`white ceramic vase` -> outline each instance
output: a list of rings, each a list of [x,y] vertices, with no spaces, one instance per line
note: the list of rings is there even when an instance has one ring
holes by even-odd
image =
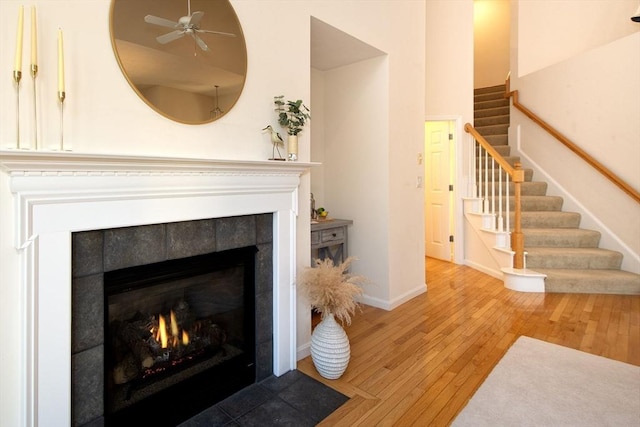
[[[350,358],[350,344],[346,333],[340,324],[338,324],[332,314],[327,314],[315,328],[311,337],[311,352],[312,360],[317,370],[322,377],[329,379],[336,379],[342,376],[348,365]]]
[[[293,161],[297,161],[298,159],[298,136],[296,135],[288,135],[288,160]]]

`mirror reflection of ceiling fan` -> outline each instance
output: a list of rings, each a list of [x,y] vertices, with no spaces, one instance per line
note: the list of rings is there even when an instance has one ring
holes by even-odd
[[[157,41],[163,45],[183,37],[186,33],[194,39],[196,44],[204,51],[210,50],[207,45],[198,34],[202,33],[206,33],[229,37],[237,37],[232,33],[200,29],[200,22],[204,16],[204,12],[198,11],[191,13],[191,9],[190,0],[188,0],[188,12],[187,16],[180,17],[177,22],[167,19],[151,15],[146,15],[144,19],[147,23],[175,29],[175,30],[160,36],[156,37]]]

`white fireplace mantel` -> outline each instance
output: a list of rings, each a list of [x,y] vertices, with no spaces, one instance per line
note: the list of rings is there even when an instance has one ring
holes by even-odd
[[[296,367],[296,304],[295,300],[296,224],[299,178],[315,164],[278,161],[246,161],[95,155],[60,152],[25,152],[17,151],[0,151],[0,170],[7,174],[14,211],[14,244],[19,253],[22,288],[25,296],[21,310],[25,342],[16,349],[24,363],[21,367],[20,404],[26,411],[25,426],[71,425],[71,232],[264,213],[273,213],[274,276],[273,281],[274,375],[280,375]],[[46,357],[39,352],[46,348]]]

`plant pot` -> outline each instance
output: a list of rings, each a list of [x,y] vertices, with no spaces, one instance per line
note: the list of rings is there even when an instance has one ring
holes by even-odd
[[[288,135],[288,160],[293,161],[297,161],[298,157],[298,136],[296,135]]]
[[[314,330],[311,337],[311,352],[312,360],[319,374],[323,377],[329,379],[336,379],[341,377],[347,368],[350,358],[350,344],[346,333],[340,324],[336,322],[333,314],[326,314]]]

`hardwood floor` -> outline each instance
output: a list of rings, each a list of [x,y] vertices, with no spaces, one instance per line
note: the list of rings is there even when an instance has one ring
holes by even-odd
[[[581,294],[536,294],[515,292],[505,289],[501,281],[469,268],[427,258],[427,279],[428,291],[390,312],[367,306],[354,316],[351,326],[345,328],[351,343],[351,361],[345,373],[339,380],[325,380],[317,374],[309,356],[298,363],[298,369],[350,397],[349,401],[320,424],[324,426],[444,426],[450,424],[514,341],[523,335],[640,366],[640,296]]]

